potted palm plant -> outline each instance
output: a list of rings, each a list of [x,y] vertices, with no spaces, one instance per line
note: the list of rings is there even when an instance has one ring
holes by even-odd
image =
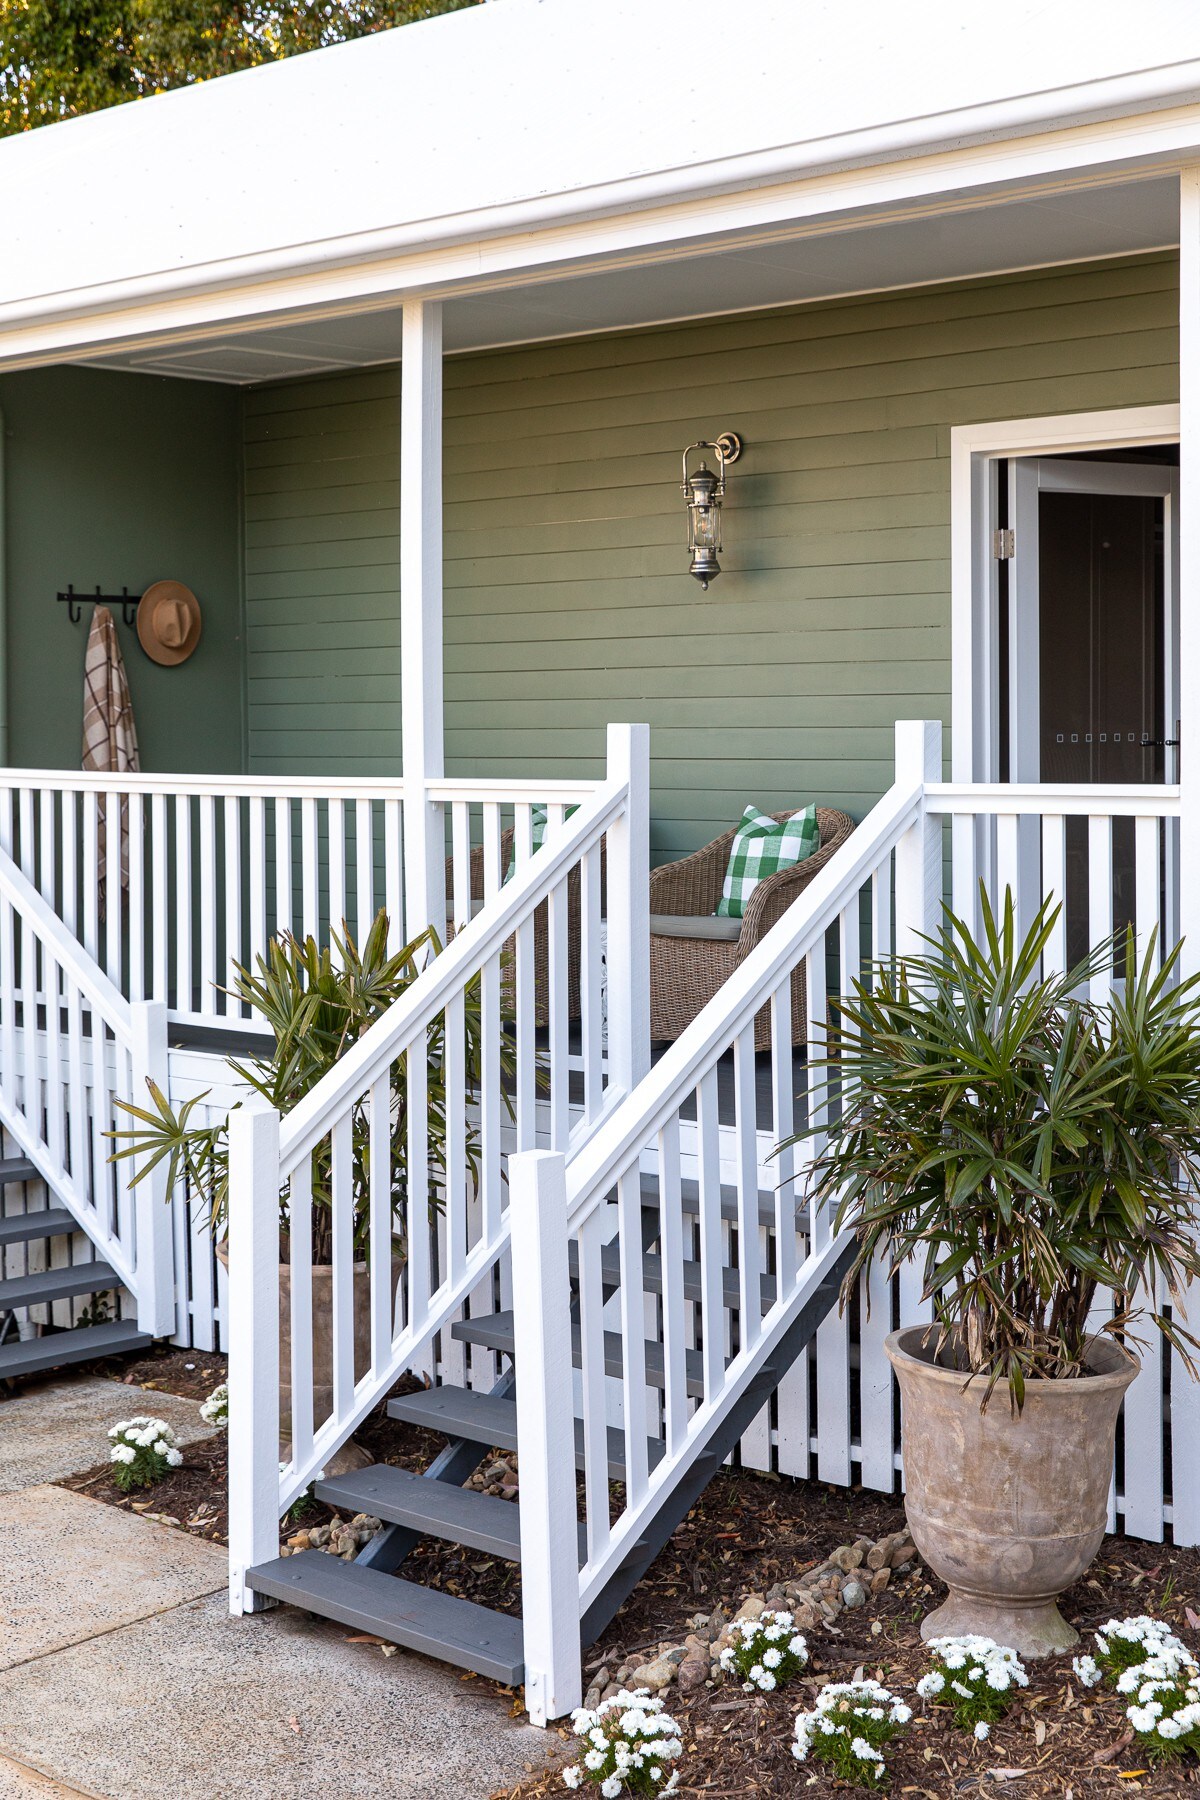
[[[1194,1339],[1183,1327],[1182,1289],[1200,1270],[1191,1196],[1200,1176],[1200,978],[1179,979],[1173,955],[1156,971],[1153,942],[1139,967],[1132,937],[1102,944],[1072,972],[1042,974],[1042,960],[1059,912],[1047,903],[1021,939],[1009,893],[998,919],[983,892],[980,939],[950,913],[926,954],[878,966],[834,1014],[826,1078],[833,1121],[814,1158],[816,1192],[857,1235],[858,1253],[843,1290],[843,1306],[874,1259],[919,1261],[933,1322],[895,1330],[885,1342],[902,1397],[907,1512],[914,1541],[951,1591],[923,1624],[926,1638],[971,1632],[992,1637],[1027,1658],[1066,1649],[1077,1640],[1056,1599],[1088,1567],[1103,1537],[1118,1411],[1139,1364],[1127,1345],[1138,1314],[1179,1348],[1191,1373]],[[1123,973],[1102,1005],[1088,1001],[1088,982],[1104,967]]]
[[[286,934],[272,940],[252,971],[237,965],[230,992],[252,1007],[272,1030],[268,1055],[229,1062],[238,1076],[285,1115],[328,1073],[377,1018],[402,997],[440,946],[432,929],[393,952],[388,949],[389,916],[380,911],[360,949],[346,928],[326,946]],[[149,1106],[118,1102],[134,1123],[113,1135],[119,1144],[113,1158],[135,1161],[134,1185],[166,1160],[168,1193],[181,1176],[205,1199],[222,1261],[229,1171],[227,1118],[203,1124],[193,1117],[206,1096],[200,1095],[175,1108],[155,1084],[149,1083]],[[332,1148],[328,1139],[314,1152],[312,1168],[312,1238],[314,1415],[318,1423],[332,1410]],[[356,1374],[364,1371],[369,1361],[370,1122],[364,1105],[354,1111],[351,1139],[354,1243],[363,1253],[354,1270]],[[405,1260],[408,1233],[418,1227],[409,1217],[407,1057],[398,1057],[389,1069],[393,1234],[390,1257],[396,1278]],[[428,1181],[431,1208],[438,1205],[446,1174],[445,1021],[439,1017],[427,1033]],[[280,1191],[281,1418],[290,1418],[290,1225],[287,1188]],[[468,1100],[478,1091],[482,1042],[478,982],[467,988],[464,1007],[465,1073]],[[465,1142],[468,1173],[477,1179],[479,1140],[469,1123]],[[511,1076],[514,1058],[502,1033],[500,1059],[502,1077]]]

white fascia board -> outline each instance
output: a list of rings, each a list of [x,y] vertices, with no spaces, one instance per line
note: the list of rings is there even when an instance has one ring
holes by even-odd
[[[163,343],[183,333],[221,329],[392,305],[406,295],[438,296],[495,291],[597,266],[632,266],[735,242],[742,248],[777,237],[864,227],[875,219],[914,217],[966,205],[1106,184],[1200,159],[1200,66],[1187,65],[1196,92],[1179,105],[1001,139],[998,124],[965,145],[890,153],[828,140],[830,161],[817,173],[713,191],[703,184],[704,164],[687,171],[698,185],[677,183],[673,198],[635,206],[626,191],[572,196],[574,211],[558,196],[533,208],[506,208],[268,253],[0,304],[0,368],[99,352],[120,342]]]

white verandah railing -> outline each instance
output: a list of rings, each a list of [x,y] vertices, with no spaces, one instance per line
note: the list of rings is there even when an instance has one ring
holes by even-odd
[[[231,1119],[229,1220],[230,1536],[231,1600],[235,1612],[255,1605],[244,1571],[276,1554],[278,1518],[404,1371],[427,1360],[431,1342],[480,1289],[492,1288],[509,1243],[505,1141],[530,1149],[541,1139],[561,1150],[595,1124],[628,1088],[645,989],[632,964],[646,912],[647,752],[645,728],[611,727],[608,778],[566,818],[566,795],[553,802],[542,849],[532,856],[528,813],[516,822],[517,869],[506,883],[492,831],[491,902],[458,931],[442,954],[284,1121],[268,1109],[239,1110]],[[606,910],[611,1000],[607,1062],[600,1040],[602,910]],[[280,1419],[280,1258],[285,1258],[289,1290],[282,1372],[290,1392],[290,1418]],[[317,1281],[313,1255],[313,1219],[322,1212],[331,1261]],[[579,1006],[579,1051],[570,1048],[573,997]],[[321,1311],[328,1316],[328,1353],[313,1328]],[[286,1249],[281,1249],[280,1196],[287,1209]],[[281,1473],[278,1449],[281,1434],[291,1447]],[[577,913],[577,963],[569,953]]]
[[[448,915],[462,921],[497,890],[507,873],[509,837],[518,861],[530,850],[538,808],[552,817],[592,796],[598,782],[446,779],[425,783],[419,797],[405,780],[92,774],[8,768],[0,771],[0,843],[39,895],[126,998],[164,1001],[172,1021],[257,1028],[249,1009],[226,991],[234,963],[250,965],[272,937],[287,931],[324,940],[345,923],[360,942],[380,909],[388,910],[393,948],[406,938],[404,808],[421,803],[444,816]]]
[[[145,1088],[147,1076],[166,1081],[166,1008],[147,1002],[129,1003],[87,956],[54,913],[50,912],[8,855],[0,849],[0,1123],[134,1297],[139,1328],[157,1336],[172,1331],[176,1320],[171,1222],[161,1172],[131,1189],[128,1163],[111,1164],[111,1132],[122,1123],[115,1102]]]
[[[951,896],[970,920],[978,913],[978,875],[996,897],[1009,885],[1026,911],[1045,893],[1066,894],[1067,908],[1046,952],[1047,966],[1064,966],[1071,931],[1082,929],[1093,944],[1127,918],[1142,943],[1173,914],[1171,835],[1179,801],[1174,789],[956,787],[942,783],[939,727],[898,725],[896,785],[646,1078],[581,1146],[513,1159],[512,1250],[526,1274],[515,1304],[527,1706],[535,1719],[555,1717],[578,1701],[580,1628],[670,1492],[691,1467],[839,1256],[830,1218],[806,1196],[807,1146],[785,1152],[765,1167],[762,1153],[802,1124],[822,1124],[820,1058],[829,996],[848,990],[872,960],[914,949],[940,923],[945,850],[952,851]],[[804,1445],[790,1472],[850,1481],[853,1419],[858,1417],[858,1470],[866,1484],[892,1489],[897,1463],[893,1382],[881,1345],[891,1326],[930,1316],[915,1269],[903,1269],[894,1282],[877,1270],[859,1299],[854,1343],[847,1316],[830,1315],[773,1400],[778,1444]],[[1125,1516],[1162,1529],[1164,1487],[1163,1348],[1156,1345],[1126,1404],[1121,1477]],[[1177,1541],[1200,1535],[1194,1504],[1195,1439],[1173,1438]],[[564,1415],[582,1418],[587,1561],[578,1569],[574,1445],[559,1423]],[[717,1128],[732,1087],[734,1162],[723,1166]],[[792,972],[804,967],[806,1017],[792,1030]],[[753,1021],[768,1007],[772,1047],[756,1060]],[[613,1498],[611,1432],[622,1439],[623,1496]],[[1082,877],[1070,865],[1077,816],[1087,820]],[[815,1416],[810,1412],[809,1363],[816,1363]],[[571,1267],[576,1271],[578,1324],[572,1325]],[[1104,997],[1112,971],[1096,976],[1095,998]],[[772,1431],[769,1415],[751,1450]]]

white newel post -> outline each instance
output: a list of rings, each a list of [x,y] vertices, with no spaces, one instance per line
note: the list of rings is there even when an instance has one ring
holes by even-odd
[[[139,1329],[159,1338],[175,1333],[177,1322],[172,1199],[166,1188],[166,1164],[161,1164],[134,1187],[136,1244],[137,1316]],[[167,1007],[164,1001],[140,1001],[131,1002],[131,1067],[134,1104],[148,1106],[147,1080],[153,1081],[165,1096],[169,1091]]]
[[[650,1068],[649,958],[649,726],[645,724],[609,724],[607,739],[608,778],[627,782],[628,800],[622,819],[607,832],[607,924],[608,1046],[610,1082],[618,1093],[629,1092]]]
[[[443,810],[426,798],[427,784],[444,776],[443,683],[442,410],[442,312],[440,303],[415,300],[404,302],[401,375],[400,562],[402,748],[404,784],[405,937],[410,939],[431,923],[444,941],[446,925]],[[393,921],[393,942],[398,941],[399,921]]]
[[[927,954],[927,947],[919,941],[921,935],[935,932],[940,921],[943,890],[941,823],[923,807],[918,818],[897,844],[895,859],[896,953],[901,956]],[[942,780],[942,728],[939,721],[897,721],[895,728],[895,781],[902,792]]]
[[[543,1725],[579,1706],[581,1698],[580,1605],[569,1274],[566,1221],[565,1157],[553,1151],[528,1151],[512,1156],[509,1167],[512,1263],[522,1274],[514,1296],[514,1353],[521,1487],[520,1524],[526,1709],[533,1724]]]
[[[236,1615],[262,1609],[271,1603],[245,1586],[246,1569],[278,1556],[279,1488],[279,1171],[280,1115],[260,1102],[235,1109],[229,1119],[228,1273],[228,1318],[226,1324],[229,1393],[228,1454],[230,1611]]]

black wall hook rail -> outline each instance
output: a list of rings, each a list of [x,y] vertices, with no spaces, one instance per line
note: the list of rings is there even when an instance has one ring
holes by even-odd
[[[140,596],[130,596],[127,587],[123,588],[121,594],[103,594],[98,585],[93,594],[77,594],[70,584],[67,590],[56,595],[57,601],[68,605],[70,622],[74,624],[81,622],[83,604],[105,604],[111,607],[121,606],[124,624],[131,629],[135,624]]]

